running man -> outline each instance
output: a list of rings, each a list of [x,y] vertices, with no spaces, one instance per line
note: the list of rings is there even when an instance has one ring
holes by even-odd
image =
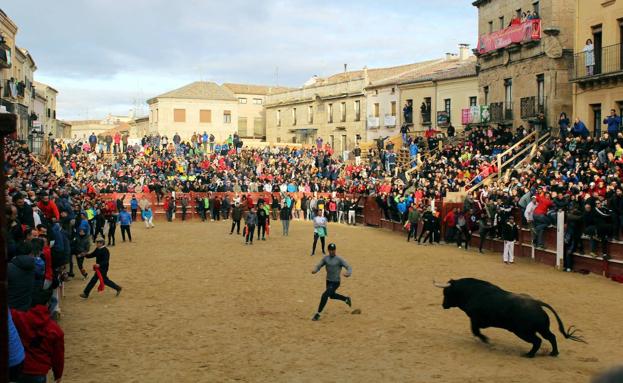
[[[325,256],[316,266],[312,271],[312,274],[315,274],[325,265],[327,273],[326,280],[326,290],[322,295],[317,313],[312,318],[313,321],[318,321],[325,306],[329,298],[344,301],[350,308],[352,305],[351,298],[337,294],[336,291],[340,286],[340,273],[342,267],[348,270],[344,273],[344,277],[350,277],[352,273],[352,267],[342,258],[336,255],[336,245],[333,243],[328,244],[329,256]]]

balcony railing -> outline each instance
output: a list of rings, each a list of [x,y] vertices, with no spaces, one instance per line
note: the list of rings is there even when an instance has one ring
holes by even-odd
[[[530,19],[523,22],[513,23],[507,27],[501,30],[480,36],[477,47],[475,51],[476,55],[481,55],[511,46],[539,41],[541,38],[541,19]]]
[[[498,103],[493,103],[489,105],[490,121],[490,122],[494,123],[498,123],[503,121],[504,117],[504,103],[500,102]]]
[[[590,52],[582,52],[575,54],[574,61],[573,80],[579,81],[586,80],[606,75],[617,74],[623,74],[623,44],[615,44]]]
[[[545,109],[544,100],[539,101],[537,97],[527,97],[520,100],[520,109],[521,119],[527,119],[536,118],[540,114],[545,114]]]
[[[425,125],[430,125],[431,123],[431,112],[429,111],[422,111],[421,114],[422,124]]]

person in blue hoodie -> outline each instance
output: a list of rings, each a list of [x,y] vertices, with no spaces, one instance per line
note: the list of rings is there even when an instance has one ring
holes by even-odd
[[[572,133],[574,137],[579,137],[586,138],[589,136],[589,132],[585,125],[580,119],[576,117],[575,122],[573,126]]]
[[[611,109],[610,114],[607,118],[603,120],[603,123],[607,125],[607,131],[609,135],[613,138],[616,138],[620,130],[621,124],[621,117],[617,115],[615,109]]]
[[[135,195],[133,193],[130,203],[131,213],[132,221],[136,221],[137,217],[137,213],[139,205],[139,203]]]
[[[132,218],[129,212],[128,212],[123,208],[122,208],[119,213],[119,222],[121,230],[122,238],[123,242],[127,241],[126,240],[126,232],[130,243],[131,242],[132,242],[131,232],[130,230],[130,226],[132,222]]]

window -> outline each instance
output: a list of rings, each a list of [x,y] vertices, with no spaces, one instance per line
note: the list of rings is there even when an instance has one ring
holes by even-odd
[[[341,118],[340,120],[341,122],[345,122],[346,120],[346,103],[344,102],[343,101],[340,105],[340,114]]]
[[[239,104],[247,104],[247,98],[238,98]]]
[[[504,29],[506,26],[505,24],[505,20],[504,16],[500,16],[499,19],[499,21],[500,29]]]
[[[277,143],[280,143],[281,141],[281,137],[277,137]]]
[[[535,1],[533,4],[533,11],[536,16],[540,18],[540,3],[539,1]]]
[[[475,96],[471,97],[469,97],[469,105],[470,107],[477,106],[477,97]]]
[[[490,87],[486,86],[483,88],[484,96],[484,104],[487,105],[489,104],[489,88]]]
[[[47,117],[50,118],[51,116],[51,109],[49,108],[47,108]]]
[[[174,109],[174,122],[185,122],[186,120],[186,113],[185,109]]]
[[[239,117],[238,120],[238,134],[241,136],[248,136],[247,118],[245,117]]]
[[[253,104],[256,105],[261,105],[263,104],[263,100],[260,98],[254,98],[253,100]]]
[[[393,116],[395,117],[397,112],[397,108],[396,101],[392,101],[390,106],[391,110],[391,116]]]
[[[449,114],[450,114],[451,108],[451,99],[445,99],[444,102],[444,110]]]
[[[375,103],[374,106],[374,114],[373,116],[375,117],[379,117],[380,113],[379,103]]]
[[[56,119],[56,112],[54,109],[53,114],[53,119]]]
[[[223,123],[227,124],[231,123],[231,111],[225,110],[223,114]]]
[[[602,119],[601,104],[590,104],[593,114],[593,128],[594,136],[596,137],[600,137],[601,135],[601,127]]]
[[[544,106],[545,102],[544,97],[545,99],[544,92],[544,76],[545,75],[541,74],[537,76],[537,100],[538,104],[540,107]],[[543,112],[540,109],[539,112]]]
[[[292,111],[292,125],[296,125],[297,121],[297,117],[296,108],[293,108]]]
[[[493,21],[489,21],[488,24],[488,33],[492,33],[493,31]]]
[[[200,110],[200,123],[211,123],[211,110]]]
[[[328,104],[328,123],[333,123],[333,104]]]
[[[155,118],[155,122],[158,122],[159,116],[159,109],[156,109]]]
[[[355,116],[355,121],[360,121],[361,115],[361,110],[360,105],[361,105],[359,100],[358,100],[354,102]]]
[[[395,94],[395,87],[392,87],[391,90],[391,94]]]
[[[277,126],[280,127],[281,125],[281,110],[277,110],[276,115],[277,122]]]
[[[309,105],[311,106],[308,106],[308,123],[312,124],[313,122],[313,106]]]
[[[265,136],[265,126],[264,119],[261,117],[256,117],[254,118],[253,135],[256,136]]]
[[[508,109],[512,109],[512,101],[513,103],[512,96],[512,79],[506,79],[504,80],[505,94],[505,108]]]

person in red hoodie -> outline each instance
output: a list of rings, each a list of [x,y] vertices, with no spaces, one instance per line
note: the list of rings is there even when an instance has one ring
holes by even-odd
[[[550,217],[548,216],[548,212],[554,205],[549,192],[543,192],[538,195],[536,199],[537,205],[534,211],[533,215],[536,234],[536,248],[544,248],[543,232],[545,228],[554,223]]]
[[[47,194],[42,194],[40,200],[37,205],[43,214],[45,218],[51,221],[56,220],[56,221],[60,220],[60,214],[58,209],[54,201],[50,200],[49,195]]]
[[[64,366],[64,333],[57,323],[52,320],[49,315],[48,308],[44,305],[36,305],[26,312],[11,309],[12,319],[18,331],[23,344],[26,354],[22,370],[22,376],[19,382],[45,382],[48,371],[52,368],[54,375],[55,383],[61,382]]]

